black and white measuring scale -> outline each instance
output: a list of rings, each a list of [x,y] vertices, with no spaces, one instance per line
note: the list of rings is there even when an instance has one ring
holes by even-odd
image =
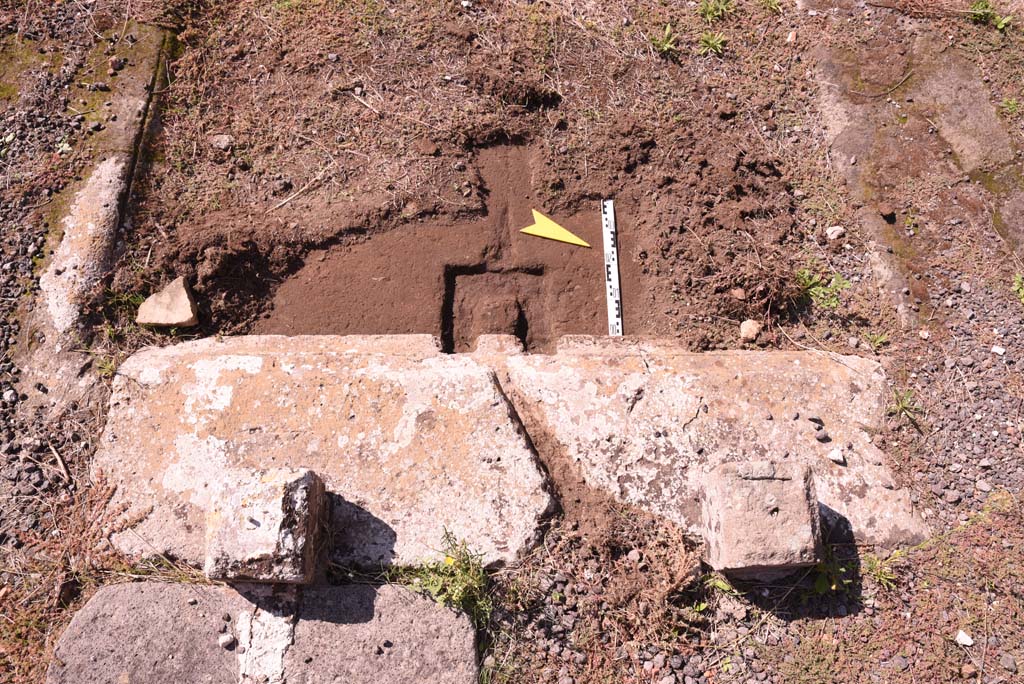
[[[618,255],[618,240],[613,200],[604,200],[601,207],[605,273],[606,296],[608,316],[608,336],[623,336],[622,307]]]

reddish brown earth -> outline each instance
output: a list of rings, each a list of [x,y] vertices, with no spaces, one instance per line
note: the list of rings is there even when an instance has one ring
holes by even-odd
[[[594,247],[586,248],[522,234],[518,230],[532,224],[531,209],[546,210],[531,190],[531,150],[527,147],[499,146],[482,150],[476,162],[482,177],[479,188],[484,204],[483,216],[477,220],[447,223],[424,221],[397,228],[350,245],[334,247],[307,255],[301,268],[277,288],[270,308],[253,328],[260,333],[311,334],[431,333],[442,338],[443,348],[460,352],[470,349],[480,333],[505,333],[519,336],[529,349],[546,349],[554,339],[563,334],[603,334],[606,330],[600,213],[596,202],[591,211],[552,218]],[[624,275],[624,290],[631,303],[640,301],[637,273],[631,260]],[[624,220],[623,235],[626,250],[633,241]],[[626,309],[639,314],[637,306]],[[634,315],[635,327],[642,317]]]
[[[604,31],[624,31],[620,44],[591,34],[565,7],[537,3],[524,12],[512,7],[384,6],[378,3],[316,14],[307,2],[275,4],[269,23],[249,21],[250,4],[213,3],[181,33],[182,51],[149,159],[154,171],[141,173],[132,210],[134,231],[112,286],[116,291],[149,292],[174,273],[189,276],[203,304],[204,333],[265,332],[425,331],[470,339],[482,330],[507,329],[522,309],[531,346],[540,349],[557,334],[606,330],[600,272],[600,265],[599,201],[614,198],[623,240],[621,258],[627,333],[682,337],[696,348],[727,346],[743,317],[766,318],[792,308],[799,291],[789,281],[806,258],[800,251],[808,235],[793,194],[795,177],[769,140],[750,126],[752,116],[771,133],[793,108],[790,65],[776,69],[738,41],[735,50],[764,72],[763,85],[752,91],[734,87],[735,67],[660,58],[652,52],[648,36],[665,26],[646,2],[623,13],[594,6],[590,21]],[[584,235],[595,248],[587,253],[519,235],[535,207]],[[446,334],[444,267],[465,273],[447,305],[464,323]],[[767,12],[751,10],[784,54],[785,34]],[[539,282],[521,275],[471,280],[485,272],[538,272]],[[312,21],[319,29],[302,41],[284,37]],[[400,287],[382,288],[391,270],[409,280]],[[669,18],[699,28],[690,11]],[[212,144],[215,136],[228,136],[228,146]],[[522,302],[508,296],[523,287]]]

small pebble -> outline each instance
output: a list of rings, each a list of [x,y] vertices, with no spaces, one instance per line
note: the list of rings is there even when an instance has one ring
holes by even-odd
[[[744,320],[740,327],[740,339],[745,342],[754,342],[757,338],[762,329],[762,325],[760,322],[753,320]]]
[[[826,229],[826,235],[829,240],[832,241],[839,239],[845,236],[846,232],[845,228],[837,225],[838,226],[832,226]]]

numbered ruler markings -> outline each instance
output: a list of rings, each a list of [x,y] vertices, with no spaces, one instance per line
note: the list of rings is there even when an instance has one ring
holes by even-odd
[[[608,315],[608,328],[610,336],[623,336],[622,307],[618,260],[618,240],[614,210],[614,204],[612,200],[605,200],[602,204],[602,219],[604,254],[606,295]]]

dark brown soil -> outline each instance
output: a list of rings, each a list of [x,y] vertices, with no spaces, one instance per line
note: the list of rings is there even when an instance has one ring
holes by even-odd
[[[531,190],[530,148],[502,146],[483,150],[475,161],[481,172],[479,188],[485,206],[481,219],[457,223],[419,222],[367,238],[353,245],[335,247],[308,255],[302,267],[276,290],[270,309],[254,327],[255,332],[289,334],[431,333],[440,337],[447,351],[464,351],[473,347],[478,334],[501,333],[519,336],[529,349],[546,349],[560,334],[603,334],[606,330],[599,209],[566,217],[551,217],[597,248],[585,248],[522,234],[518,230],[531,224],[531,207],[543,210]],[[636,274],[624,289],[631,301],[639,301]],[[632,237],[626,230],[624,237],[628,246]]]
[[[153,145],[150,170],[139,178],[131,241],[113,286],[118,291],[147,292],[178,273],[191,277],[204,305],[205,332],[430,332],[444,336],[446,348],[465,348],[479,332],[520,330],[531,348],[543,349],[561,333],[606,331],[601,274],[599,201],[615,198],[620,231],[626,333],[680,337],[696,347],[725,346],[743,317],[765,318],[791,307],[797,290],[792,282],[805,238],[786,165],[750,121],[769,130],[789,107],[787,71],[771,71],[754,96],[741,101],[731,88],[729,72],[657,57],[647,37],[659,20],[646,5],[636,7],[621,46],[599,41],[560,7],[536,4],[525,14],[511,7],[475,8],[378,5],[320,12],[303,2],[277,4],[266,22],[250,21],[251,3],[214,3],[181,36],[183,50],[167,93],[162,128]],[[586,251],[521,235],[533,207],[562,222],[596,247]],[[621,23],[619,12],[601,10],[595,21]],[[761,12],[774,42],[786,36]],[[230,137],[226,150],[210,142],[217,135]],[[680,26],[697,23],[688,11],[679,15]],[[310,40],[283,39],[299,28]]]

